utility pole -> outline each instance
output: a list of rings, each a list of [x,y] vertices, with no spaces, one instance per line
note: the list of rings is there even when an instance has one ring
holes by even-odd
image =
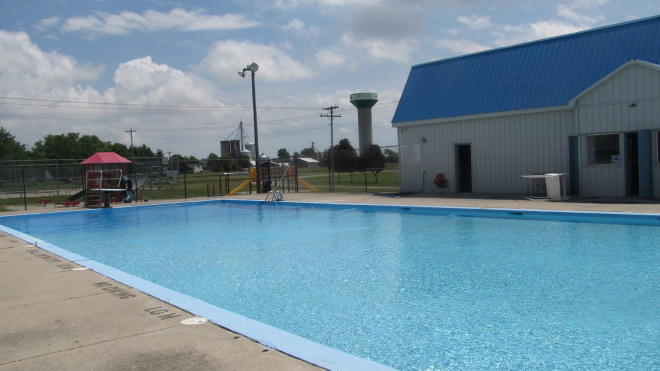
[[[331,147],[330,151],[331,163],[331,174],[332,174],[331,178],[330,191],[334,193],[334,177],[335,173],[334,166],[334,142],[333,117],[341,117],[341,115],[334,115],[334,109],[336,109],[339,107],[337,105],[328,107],[323,110],[329,110],[331,114],[323,114],[319,116],[324,117],[330,117],[331,135]]]
[[[136,202],[137,204],[138,196],[138,188],[137,186],[138,182],[136,172],[136,168],[135,157],[133,141],[133,133],[137,131],[131,128],[129,131],[125,131],[125,132],[129,132],[131,137],[131,148],[133,160],[133,171],[135,179],[135,184],[136,188],[135,189],[135,194]]]

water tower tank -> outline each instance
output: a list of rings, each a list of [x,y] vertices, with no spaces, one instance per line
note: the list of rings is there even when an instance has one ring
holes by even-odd
[[[359,153],[362,154],[366,148],[373,144],[372,121],[371,109],[378,101],[378,94],[374,92],[363,92],[359,93],[350,94],[350,101],[358,110],[358,120],[359,142]]]

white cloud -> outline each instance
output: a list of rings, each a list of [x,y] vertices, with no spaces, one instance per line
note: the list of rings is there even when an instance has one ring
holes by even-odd
[[[80,81],[97,79],[104,70],[103,66],[80,65],[74,58],[54,52],[44,52],[37,45],[33,44],[29,36],[23,32],[8,32],[0,30],[0,85],[4,90],[15,89],[22,91],[29,88],[36,92],[48,86],[69,86]]]
[[[481,45],[473,41],[469,40],[462,40],[440,39],[442,40],[437,40],[437,44],[441,47],[446,48],[456,53],[465,54],[469,54],[487,50],[491,49],[491,47]]]
[[[60,18],[55,16],[53,17],[43,19],[33,26],[36,30],[44,32],[48,30],[48,29],[56,26],[59,25],[60,19]]]
[[[321,29],[316,26],[311,26],[306,28],[304,22],[296,18],[294,18],[289,24],[279,27],[286,31],[290,31],[300,36],[307,37],[313,36],[317,36],[321,33]]]
[[[276,8],[280,9],[285,10],[293,9],[305,4],[317,4],[325,6],[333,6],[337,7],[342,6],[368,6],[376,4],[383,2],[383,0],[363,0],[358,2],[354,0],[276,0],[273,4]]]
[[[587,27],[578,26],[558,20],[551,20],[547,21],[541,21],[522,26],[503,26],[500,31],[493,31],[493,35],[496,36],[494,43],[500,47],[512,45],[530,41],[548,38],[577,32],[585,30]]]
[[[304,22],[296,18],[294,18],[288,25],[282,26],[282,29],[287,30],[299,31],[303,31],[305,27],[305,26]]]
[[[597,16],[597,17],[580,13],[579,10],[589,10],[592,14],[593,12],[592,8],[605,5],[610,0],[576,0],[572,3],[568,4],[557,4],[557,14],[561,17],[583,26],[587,26],[595,24],[600,21],[604,20],[605,16]]]
[[[72,17],[65,20],[62,26],[62,30],[68,32],[88,32],[99,34],[124,35],[136,31],[149,32],[168,29],[183,31],[214,30],[224,30],[256,27],[260,23],[248,19],[244,14],[207,15],[204,10],[187,11],[177,7],[166,13],[150,10],[145,11],[142,15],[132,12],[125,11],[118,14],[112,14],[98,11],[93,15],[82,17]]]
[[[163,64],[156,64],[149,56],[120,64],[114,74],[114,85],[102,92],[82,83],[99,78],[104,70],[103,66],[82,65],[72,57],[55,52],[44,52],[25,33],[0,31],[0,96],[82,102],[146,104],[157,105],[188,105],[225,106],[217,100],[224,95],[211,83],[191,73],[183,72]],[[192,122],[217,122],[228,113],[222,112],[186,112],[181,115],[166,111],[134,111],[122,106],[120,110],[111,109],[107,106],[80,105],[68,103],[40,102],[22,102],[30,105],[4,105],[0,124],[24,143],[33,143],[47,134],[74,132],[102,136],[134,127],[145,129],[150,126],[149,121],[156,121],[157,128],[186,125]],[[163,138],[150,133],[147,144],[153,149],[160,148],[179,150],[175,146],[179,139],[185,138],[188,143],[198,144],[200,139],[194,137],[197,132],[178,133],[178,138]],[[102,140],[120,141],[128,144],[128,138],[123,135]],[[214,148],[218,138],[209,138],[208,148]],[[146,143],[140,139],[140,132],[134,138],[136,145]],[[187,152],[196,150],[194,145]]]
[[[346,48],[360,51],[364,51],[371,57],[375,59],[387,59],[401,63],[409,63],[412,56],[418,49],[419,41],[415,38],[406,38],[389,40],[372,37],[357,37],[352,34],[343,34],[342,41]]]
[[[114,75],[115,87],[111,88],[106,92],[106,96],[113,101],[140,103],[181,105],[188,104],[214,104],[214,89],[211,83],[200,78],[193,74],[183,72],[163,64],[153,63],[151,56],[133,60],[120,64]]]
[[[338,52],[336,52],[326,48],[319,50],[316,54],[316,58],[317,62],[320,67],[337,67],[343,65],[346,61],[346,56]]]
[[[238,82],[237,71],[254,61],[260,66],[257,74],[259,78],[269,81],[293,80],[311,78],[313,74],[311,70],[292,58],[285,52],[276,46],[259,44],[246,41],[224,40],[216,43],[211,47],[207,56],[200,64],[199,69],[207,71],[219,79],[228,82]]]
[[[470,29],[483,29],[488,28],[492,26],[489,16],[484,16],[480,17],[476,15],[471,16],[473,17],[466,17],[462,16],[457,19],[460,23],[467,25]]]

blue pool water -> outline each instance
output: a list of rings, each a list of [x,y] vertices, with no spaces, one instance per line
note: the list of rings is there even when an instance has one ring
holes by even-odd
[[[198,204],[132,208],[0,218],[1,224],[144,279],[311,340],[401,370],[557,370],[648,370],[660,368],[660,226],[581,223],[559,221],[423,215],[415,212],[369,212],[361,210],[217,203]]]

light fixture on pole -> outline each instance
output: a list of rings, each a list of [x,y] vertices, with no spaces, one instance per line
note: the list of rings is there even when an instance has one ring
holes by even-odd
[[[261,182],[260,155],[258,143],[257,115],[256,105],[255,86],[255,82],[254,78],[256,73],[258,69],[258,65],[256,63],[252,63],[242,70],[238,72],[239,76],[245,77],[245,72],[250,70],[252,79],[252,97],[253,105],[254,127],[254,134],[255,156],[256,171],[257,193],[261,193]]]

